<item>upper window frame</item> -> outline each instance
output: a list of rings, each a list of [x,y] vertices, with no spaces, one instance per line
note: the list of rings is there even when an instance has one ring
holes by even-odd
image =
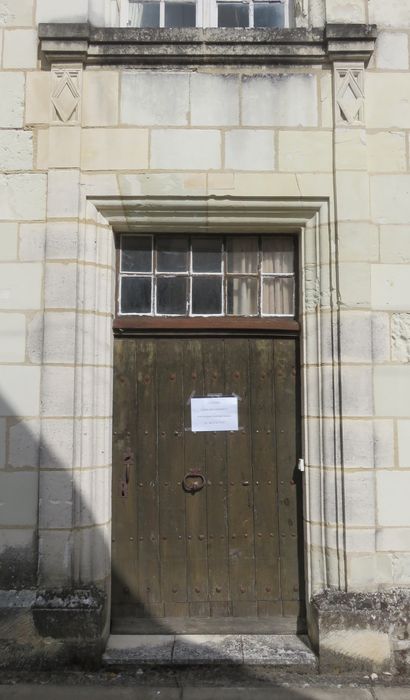
[[[119,332],[135,331],[146,332],[165,332],[169,331],[184,332],[208,331],[213,332],[244,332],[248,333],[275,332],[290,334],[296,337],[300,332],[299,311],[299,248],[297,232],[285,231],[274,232],[280,238],[290,236],[294,241],[294,270],[293,274],[294,284],[294,315],[264,315],[236,316],[225,313],[218,315],[193,314],[184,316],[178,315],[159,315],[143,313],[121,313],[120,306],[121,252],[121,237],[131,235],[127,233],[119,233],[115,236],[116,248],[116,278],[114,331]],[[156,239],[158,235],[162,238],[161,232],[141,231],[140,235]],[[239,236],[264,238],[266,234],[243,232]],[[187,234],[190,239],[199,238],[208,238],[210,233]],[[232,233],[212,232],[210,236],[231,238]],[[186,236],[187,232],[181,232],[181,236]],[[161,273],[161,276],[167,276],[167,273]],[[207,272],[204,276],[212,276]],[[221,272],[224,276],[224,266]],[[237,275],[232,271],[232,277]],[[170,277],[176,273],[169,273]],[[154,271],[154,263],[151,270]]]
[[[184,2],[196,5],[196,28],[223,28],[218,26],[218,5],[222,3],[225,4],[234,4],[240,2],[245,5],[249,5],[249,25],[246,29],[254,29],[254,9],[255,1],[265,4],[280,4],[284,6],[284,26],[279,28],[285,29],[291,27],[293,22],[292,15],[293,0],[176,0],[179,2]],[[168,0],[136,0],[147,4],[151,2],[159,3],[160,7],[160,17],[159,28],[165,28],[165,5]],[[133,0],[128,0],[126,4],[126,11],[124,12],[122,21],[125,26],[131,27],[129,16],[130,5],[133,4]],[[259,27],[257,29],[264,29]]]

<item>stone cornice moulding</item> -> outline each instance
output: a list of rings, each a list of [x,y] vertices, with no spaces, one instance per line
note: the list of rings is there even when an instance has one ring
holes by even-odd
[[[39,24],[40,52],[44,68],[59,62],[80,62],[84,65],[110,65],[114,64],[137,65],[258,64],[322,64],[337,61],[360,61],[367,63],[374,50],[377,33],[377,25],[359,24],[327,24],[325,28],[302,29],[223,29],[219,28],[167,29],[97,28],[87,23],[71,24]]]

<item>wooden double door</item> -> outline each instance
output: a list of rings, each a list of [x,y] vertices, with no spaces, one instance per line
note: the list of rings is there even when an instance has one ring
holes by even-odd
[[[226,619],[231,619],[233,631],[238,620],[272,620],[288,616],[295,621],[303,609],[301,518],[301,485],[296,466],[298,454],[298,395],[297,340],[293,338],[226,337],[143,338],[139,336],[115,339],[114,409],[112,598],[114,630],[125,632],[151,631],[163,627],[177,631],[203,629],[205,620],[213,621],[212,631],[226,630]],[[238,430],[191,431],[192,398],[211,396],[237,397]]]

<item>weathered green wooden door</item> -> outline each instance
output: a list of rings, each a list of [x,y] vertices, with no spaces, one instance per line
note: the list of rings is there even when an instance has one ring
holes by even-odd
[[[208,338],[150,339],[134,337],[115,340],[113,494],[113,618],[116,631],[138,631],[138,619],[145,631],[148,619],[158,629],[176,619],[191,620],[190,630],[205,619],[257,619],[299,615],[301,594],[300,486],[295,468],[298,455],[297,354],[295,338]],[[191,398],[211,395],[238,396],[239,430],[225,432],[191,432]],[[184,476],[193,469],[204,477],[204,487],[193,493],[183,489]],[[191,486],[196,478],[186,481]]]

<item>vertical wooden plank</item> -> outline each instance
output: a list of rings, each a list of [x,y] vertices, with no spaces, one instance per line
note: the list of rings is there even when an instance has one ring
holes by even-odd
[[[273,339],[255,339],[250,341],[251,349],[250,376],[252,451],[254,502],[256,586],[258,603],[265,601],[280,601],[280,573],[278,527],[278,511],[276,457],[274,446]],[[265,611],[270,606],[264,606]]]
[[[194,616],[209,616],[208,587],[207,537],[207,493],[208,487],[206,483],[202,490],[193,494],[185,493],[186,520],[187,542],[187,595],[189,603],[189,615]],[[202,339],[188,339],[184,342],[183,351],[183,387],[185,414],[185,435],[184,442],[185,470],[187,474],[192,469],[198,470],[208,481],[206,466],[205,443],[205,433],[194,433],[189,429],[191,425],[191,411],[190,398],[194,393],[198,396],[203,396],[204,390]]]
[[[206,461],[206,467],[208,479],[207,495],[208,549],[209,596],[211,603],[211,615],[215,617],[220,616],[229,616],[232,611],[230,599],[229,572],[228,508],[227,500],[228,496],[226,450],[226,433],[214,431],[205,433]],[[224,339],[208,339],[203,341],[204,381],[204,394],[224,394],[225,388],[225,366],[224,361],[225,343]]]
[[[159,530],[159,498],[157,460],[156,375],[156,364],[155,341],[143,339],[135,339],[135,365],[137,393],[135,411],[130,417],[131,433],[135,435],[136,475],[136,517],[138,524],[138,572],[140,600],[148,612],[154,610],[158,613],[158,604],[162,605],[160,583]]]
[[[165,615],[171,616],[187,614],[187,591],[186,534],[185,511],[185,495],[181,486],[185,471],[184,458],[184,437],[185,433],[183,383],[183,340],[161,339],[157,341],[157,412],[158,420],[158,475],[160,494],[160,545],[161,567],[161,588],[165,609]]]
[[[137,553],[136,544],[138,536],[138,529],[135,515],[136,507],[135,474],[135,448],[130,428],[130,420],[135,408],[135,361],[133,340],[117,339],[114,345],[115,360],[114,385],[113,446],[113,481],[112,485],[113,501],[113,535],[112,558],[112,596],[114,609],[126,611],[126,606],[139,605]]]
[[[281,588],[284,607],[287,601],[299,601],[298,527],[297,498],[297,487],[293,482],[297,460],[297,422],[296,376],[297,372],[296,341],[292,339],[276,339],[274,346],[275,402],[276,442],[278,473],[279,517],[281,575]]]
[[[250,608],[256,611],[255,578],[254,537],[252,473],[250,438],[249,365],[249,340],[234,338],[225,343],[225,395],[236,394],[239,398],[239,431],[227,434],[228,507],[229,549],[229,571],[231,595],[234,615],[252,614]],[[252,601],[254,606],[246,605]]]

